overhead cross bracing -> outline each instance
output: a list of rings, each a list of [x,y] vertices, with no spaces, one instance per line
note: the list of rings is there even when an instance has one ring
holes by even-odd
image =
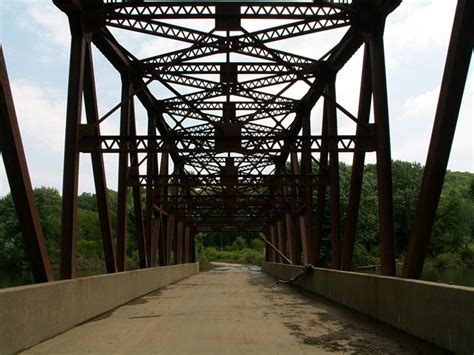
[[[334,268],[341,266],[339,167],[339,153],[353,153],[360,158],[367,152],[376,152],[378,165],[380,230],[383,234],[381,249],[383,269],[389,274],[394,271],[390,152],[383,44],[384,18],[399,5],[400,0],[370,1],[259,2],[191,2],[54,0],[55,4],[69,16],[72,37],[63,193],[63,277],[74,275],[75,241],[75,216],[79,153],[91,153],[96,187],[100,192],[106,189],[103,153],[115,153],[119,155],[118,186],[117,256],[111,247],[105,250],[109,271],[124,269],[127,241],[127,188],[132,187],[141,267],[154,265],[157,252],[160,265],[169,264],[171,250],[192,248],[193,235],[200,231],[229,230],[265,232],[267,243],[289,252],[294,263],[319,263],[325,193],[330,191],[332,260]],[[119,71],[122,83],[121,100],[104,115],[98,116],[92,57],[92,44]],[[337,101],[335,83],[338,72],[365,43],[365,52],[362,73],[361,105],[358,113],[350,112]],[[159,39],[144,58],[137,55],[124,34],[134,32],[134,39]],[[99,195],[104,244],[112,245],[107,197]],[[117,112],[120,116],[119,135],[101,135],[99,126]],[[312,41],[326,31],[337,31],[336,41],[319,48],[311,48]],[[338,117],[353,123],[355,135],[339,135],[337,127]],[[84,96],[87,124],[80,123],[81,91]],[[147,115],[135,115],[136,97],[145,109]],[[375,123],[368,122],[372,95],[374,103]],[[320,99],[324,107],[319,117],[312,110]],[[144,121],[148,127],[145,135],[136,130]],[[146,191],[145,209],[141,208],[143,187]],[[311,50],[295,51],[302,42]]]

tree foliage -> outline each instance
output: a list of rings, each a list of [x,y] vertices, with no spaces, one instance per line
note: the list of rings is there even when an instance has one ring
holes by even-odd
[[[432,257],[443,254],[459,255],[466,265],[474,258],[472,248],[474,244],[474,174],[447,171],[430,245],[429,252]],[[402,257],[407,249],[409,236],[414,217],[423,168],[419,164],[399,161],[393,161],[393,189],[396,249],[397,257]],[[354,265],[365,265],[377,262],[379,240],[378,231],[377,184],[376,165],[369,164],[365,166],[354,254]],[[205,249],[212,248],[207,256],[244,262],[262,262],[264,243],[256,233],[221,233],[215,232],[201,235],[195,240],[201,254]],[[78,198],[78,263],[80,268],[104,267],[100,224],[97,209],[96,196],[91,193],[83,193]],[[16,269],[27,268],[20,231],[11,195],[0,198],[0,269]],[[55,188],[40,187],[33,190],[38,208],[42,227],[51,261],[56,266],[59,262],[60,253],[61,213],[61,196]],[[128,262],[130,267],[137,266],[137,241],[131,192],[128,198]],[[343,231],[346,215],[351,169],[348,165],[341,163],[340,167],[341,205],[341,222]],[[330,218],[329,193],[327,193],[325,204],[325,223],[322,247],[322,261],[328,264],[330,259]],[[116,235],[117,205],[117,193],[109,190],[109,200],[113,234]],[[316,194],[314,194],[314,205],[316,205]],[[313,169],[317,173],[317,165]],[[441,262],[447,258],[441,257]]]
[[[79,269],[93,269],[102,270],[104,266],[104,259],[100,226],[95,194],[85,193],[78,196],[77,224],[77,261]],[[28,265],[23,248],[21,234],[11,194],[9,194],[0,199],[0,269],[27,269]],[[58,265],[60,260],[60,244],[62,197],[56,189],[44,187],[34,189],[34,195],[37,206],[50,260],[54,267]],[[134,250],[136,243],[135,229],[133,225],[128,231],[129,253],[130,264],[135,265],[136,254]],[[116,199],[117,193],[109,190],[109,200],[113,233],[115,236],[116,226]],[[129,208],[129,221],[133,220],[131,208]],[[131,201],[127,204],[131,207]]]

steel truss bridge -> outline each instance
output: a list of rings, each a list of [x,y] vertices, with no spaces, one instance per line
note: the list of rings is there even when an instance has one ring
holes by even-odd
[[[54,0],[55,5],[69,18],[71,41],[64,161],[61,263],[61,278],[75,278],[79,158],[82,152],[91,155],[107,272],[124,271],[127,252],[127,190],[132,189],[141,268],[194,261],[193,237],[200,231],[262,231],[267,243],[266,261],[319,265],[325,198],[329,194],[330,219],[331,268],[350,270],[357,223],[365,156],[368,151],[376,154],[381,269],[384,275],[395,275],[393,202],[389,119],[383,33],[386,19],[402,0],[347,0],[300,2],[223,2]],[[459,0],[432,137],[403,275],[414,279],[420,276],[438,203],[472,52],[472,0]],[[1,149],[23,232],[25,247],[36,281],[51,281],[52,274],[33,198],[4,64],[2,62],[1,122]],[[121,76],[120,101],[103,115],[99,114],[92,53],[102,55]],[[358,111],[352,113],[338,101],[336,81],[339,72],[358,50],[363,50]],[[103,154],[118,155],[118,190],[117,233],[113,237]],[[345,227],[341,225],[339,153],[353,153],[353,159]],[[334,43],[325,43],[326,49],[294,50],[300,46],[310,47],[324,32],[335,32],[340,38]],[[118,115],[117,135],[102,135],[103,122],[111,122]],[[354,135],[341,135],[337,130],[340,119],[352,122]],[[146,57],[136,52],[137,41],[154,39],[146,50],[154,55]],[[80,121],[84,110],[86,122]]]

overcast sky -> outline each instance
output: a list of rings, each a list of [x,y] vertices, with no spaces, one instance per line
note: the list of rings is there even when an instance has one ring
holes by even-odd
[[[66,16],[47,0],[28,1],[16,0],[0,0],[0,39],[5,55],[19,123],[33,185],[55,187],[61,191],[62,179],[64,124],[70,35]],[[386,27],[385,43],[392,140],[392,158],[424,164],[434,117],[456,3],[456,0],[407,0],[389,17]],[[473,115],[473,79],[471,66],[449,164],[449,170],[474,172]],[[357,113],[357,104],[362,53],[360,50],[337,77],[337,101],[353,113]],[[119,76],[96,52],[95,58],[100,113],[105,113],[118,102],[120,95]],[[135,36],[120,36],[141,56],[151,55],[158,49],[174,50],[174,43],[150,37],[139,42]],[[343,31],[335,31],[315,40],[304,38],[296,42],[280,44],[286,49],[311,56],[312,50],[316,50],[331,38],[339,37]],[[80,191],[94,192],[89,156],[83,153],[81,160]],[[107,156],[108,186],[116,190],[116,157]],[[0,162],[0,197],[9,192],[4,166]],[[340,133],[354,134],[354,126],[346,123],[347,119],[339,117]],[[111,117],[103,128],[104,132],[116,133],[117,117]],[[342,161],[351,162],[351,155],[342,155]],[[369,154],[368,162],[374,162],[375,154]]]

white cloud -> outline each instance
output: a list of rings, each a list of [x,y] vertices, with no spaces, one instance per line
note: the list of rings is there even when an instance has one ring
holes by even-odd
[[[20,23],[21,26],[33,32],[38,38],[37,45],[41,52],[41,60],[45,62],[55,62],[59,58],[63,59],[67,57],[69,52],[70,38],[70,33],[67,16],[63,13],[51,3],[47,2],[40,3],[38,2],[31,2],[26,8],[26,12],[27,16]]]
[[[393,153],[394,158],[411,161],[416,161],[425,164],[438,101],[440,88],[433,89],[412,97],[407,98],[402,107],[401,114],[394,117],[392,124],[392,143],[396,148]],[[473,127],[472,123],[473,113],[473,76],[471,72],[468,78],[464,96],[458,119],[457,126],[449,161],[449,167],[455,170],[474,171],[474,164]]]
[[[47,40],[61,48],[68,49],[70,41],[70,34],[67,16],[55,7],[53,7],[54,11],[43,4],[31,4],[27,7],[27,11],[30,18],[39,28],[42,32]]]
[[[28,163],[31,179],[34,186],[51,186],[59,188],[62,181],[61,176],[63,157],[63,144],[65,125],[65,93],[51,86],[42,86],[29,81],[20,80],[11,82],[12,92],[26,157]]]
[[[408,98],[405,102],[403,106],[403,114],[399,120],[402,122],[407,120],[414,121],[421,121],[420,118],[427,117],[434,117],[435,110],[437,101],[439,94],[439,88],[432,90],[413,97]]]
[[[443,0],[425,0],[423,1],[403,1],[401,5],[388,17],[385,35],[385,41],[390,57],[389,63],[396,66],[409,65],[414,62],[420,62],[419,55],[425,56],[428,51],[431,54],[441,51],[446,48],[449,39],[456,2]]]
[[[454,139],[450,161],[448,165],[448,169],[474,172],[474,127],[473,123],[474,113],[474,74],[472,68],[468,78],[462,103],[456,131]]]
[[[28,148],[37,152],[62,152],[62,141],[64,133],[65,111],[66,93],[50,86],[43,86],[29,81],[21,80],[11,82],[13,96],[15,104],[20,127],[23,138],[28,144]]]

